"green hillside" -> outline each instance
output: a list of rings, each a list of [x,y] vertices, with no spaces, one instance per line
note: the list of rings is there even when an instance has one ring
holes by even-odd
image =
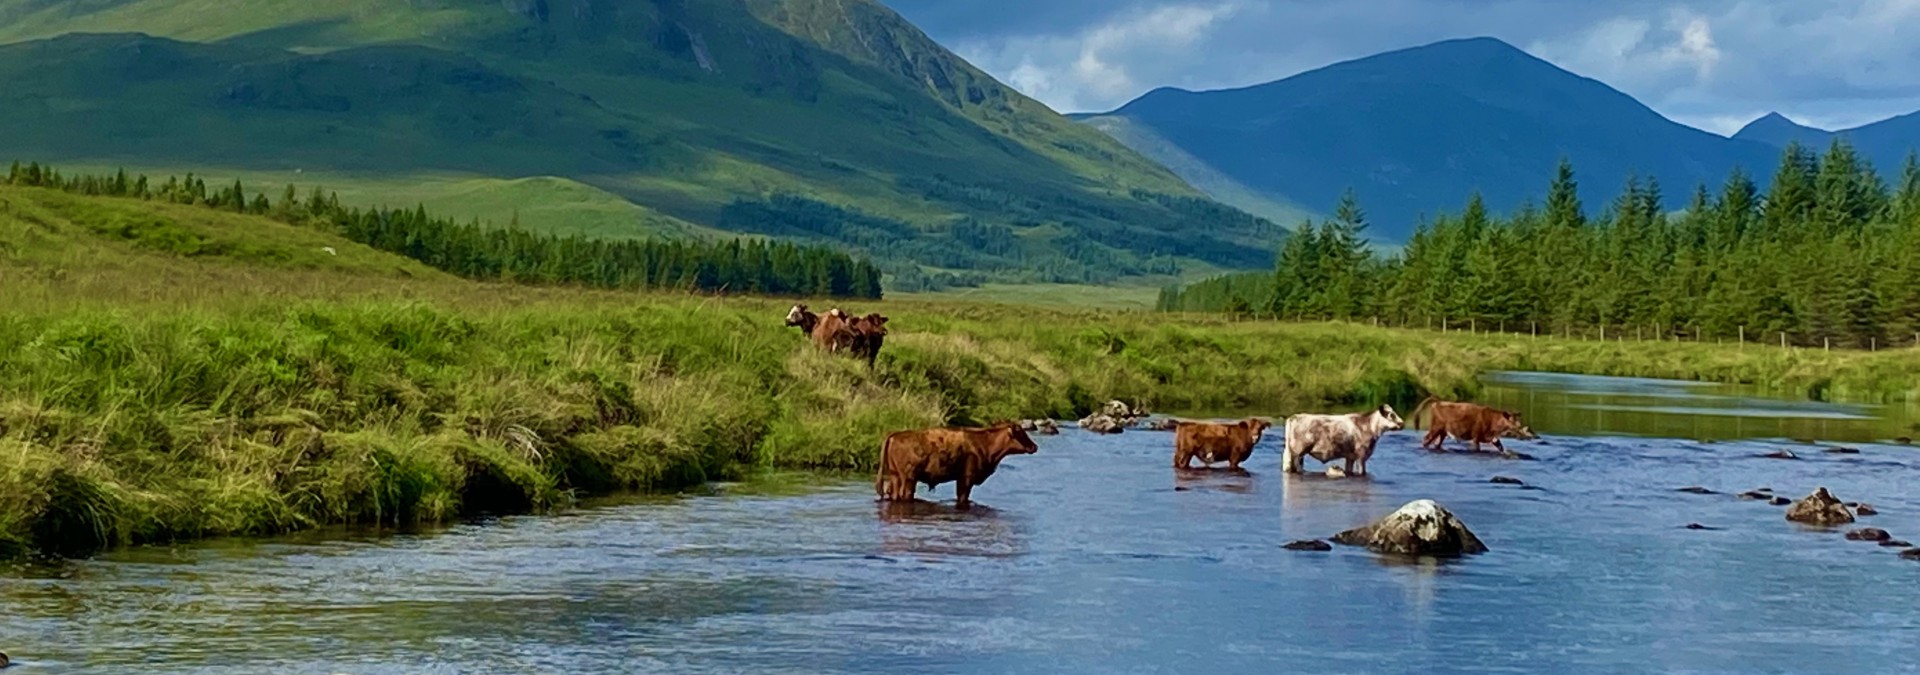
[[[984,75],[872,0],[656,0],[617,4],[579,0],[456,0],[309,2],[302,0],[107,0],[82,2],[0,1],[0,152],[76,166],[130,165],[157,172],[195,168],[210,176],[350,176],[358,190],[400,203],[446,197],[426,190],[455,175],[467,180],[562,179],[589,191],[481,184],[484,191],[511,193],[458,200],[477,216],[503,223],[517,211],[524,226],[618,237],[738,230],[741,211],[791,222],[818,222],[821,212],[862,227],[795,228],[760,233],[855,248],[889,262],[892,273],[962,271],[979,280],[1084,282],[1174,273],[1195,262],[1230,268],[1265,266],[1281,228],[1212,202],[1171,173],[1095,130],[1073,123]],[[617,226],[622,211],[585,196],[610,195],[638,206],[630,233]]]

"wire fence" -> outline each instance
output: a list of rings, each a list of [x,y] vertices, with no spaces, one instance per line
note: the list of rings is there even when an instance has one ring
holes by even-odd
[[[1665,342],[1730,345],[1741,347],[1869,351],[1920,348],[1920,331],[1909,335],[1827,335],[1816,332],[1775,330],[1744,326],[1716,332],[1695,324],[1666,325],[1621,323],[1574,324],[1439,317],[1333,317],[1304,315],[1282,316],[1256,313],[1218,314],[1188,312],[1196,316],[1226,317],[1230,320],[1293,323],[1345,323],[1406,330],[1420,330],[1443,334],[1502,335],[1527,338],[1593,342]]]

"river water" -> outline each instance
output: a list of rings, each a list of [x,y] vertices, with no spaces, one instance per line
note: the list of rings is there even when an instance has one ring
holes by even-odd
[[[1494,380],[1487,399],[1520,403],[1545,441],[1511,444],[1539,461],[1421,452],[1415,430],[1386,438],[1366,480],[1280,475],[1277,433],[1260,443],[1247,475],[1172,471],[1170,434],[1039,437],[1040,453],[1009,459],[962,514],[939,502],[884,508],[863,480],[797,492],[720,486],[715,494],[605,506],[556,517],[516,517],[409,536],[339,536],[220,542],[116,552],[88,561],[15,567],[0,573],[0,647],[31,673],[421,673],[568,672],[970,673],[1895,672],[1914,670],[1920,606],[1911,595],[1920,567],[1885,548],[1785,522],[1782,508],[1728,495],[1762,486],[1798,498],[1820,486],[1883,512],[1862,522],[1920,540],[1919,455],[1903,445],[1846,441],[1861,454],[1829,454],[1768,427],[1751,438],[1630,418],[1741,417],[1749,430],[1765,427],[1751,408],[1788,405],[1671,383],[1516,375]],[[1451,562],[1386,560],[1357,548],[1312,554],[1281,549],[1288,540],[1325,537],[1426,497],[1448,505],[1493,551]],[[1890,429],[1868,409],[1808,407],[1848,439]],[[1527,488],[1488,483],[1495,474],[1524,479]],[[1758,458],[1786,447],[1801,460]],[[1698,484],[1722,495],[1675,492]],[[932,495],[950,504],[950,484]]]

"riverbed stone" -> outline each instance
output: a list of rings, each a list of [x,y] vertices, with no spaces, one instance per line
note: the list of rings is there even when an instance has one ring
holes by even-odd
[[[1920,548],[1910,548],[1900,553],[1900,557],[1911,560],[1920,560]]]
[[[1770,501],[1771,504],[1775,506],[1786,506],[1791,505],[1795,502],[1787,497],[1775,496]]]
[[[1758,456],[1762,458],[1788,460],[1796,460],[1800,459],[1797,455],[1789,450],[1782,449]]]
[[[1519,479],[1506,476],[1493,476],[1489,482],[1493,484],[1508,485],[1525,485],[1525,483]]]
[[[1095,414],[1079,421],[1080,428],[1086,431],[1097,434],[1121,434],[1124,430],[1124,425],[1114,418],[1101,414]]]
[[[1798,502],[1793,503],[1786,513],[1786,520],[1812,525],[1827,526],[1851,523],[1856,519],[1840,500],[1836,498],[1824,487],[1818,487],[1815,492]]]
[[[1283,546],[1286,550],[1316,552],[1322,552],[1331,551],[1333,547],[1329,544],[1323,541],[1317,540],[1302,540],[1288,543]]]
[[[1854,455],[1861,454],[1860,450],[1856,448],[1844,447],[1831,447],[1824,450],[1825,453],[1830,454],[1837,454]]]
[[[1708,531],[1716,530],[1720,529],[1703,525],[1699,523],[1691,523],[1685,526],[1685,529],[1692,530],[1697,530]]]
[[[1891,548],[1909,548],[1914,547],[1912,543],[1904,540],[1894,539],[1891,539],[1879,542],[1879,546]]]
[[[1147,422],[1140,427],[1143,431],[1166,432],[1174,431],[1177,425],[1176,421],[1170,418],[1159,418]]]
[[[1775,496],[1767,492],[1757,491],[1749,491],[1738,494],[1739,498],[1745,500],[1770,501]]]
[[[1700,495],[1709,495],[1716,494],[1714,490],[1699,486],[1690,486],[1677,489],[1676,492],[1686,493]]]
[[[1880,514],[1872,505],[1865,503],[1860,503],[1854,510],[1855,516],[1874,516]]]
[[[1346,478],[1348,475],[1342,467],[1333,465],[1328,465],[1325,470],[1325,477],[1332,479],[1337,479]]]
[[[1854,541],[1882,542],[1892,540],[1891,534],[1884,530],[1877,528],[1862,528],[1848,532],[1844,535],[1847,540]]]
[[[1362,546],[1379,553],[1389,554],[1451,557],[1460,555],[1486,553],[1489,548],[1453,514],[1437,502],[1422,499],[1409,503],[1375,523],[1342,532],[1332,538],[1335,543],[1353,546]]]

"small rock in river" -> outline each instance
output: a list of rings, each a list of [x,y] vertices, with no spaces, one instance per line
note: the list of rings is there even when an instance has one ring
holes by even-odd
[[[1878,515],[1879,512],[1869,504],[1860,503],[1855,510],[1855,515],[1860,516],[1869,516]]]
[[[1769,493],[1758,491],[1750,491],[1739,494],[1739,498],[1745,500],[1750,500],[1769,501],[1775,497]]]
[[[1876,528],[1863,528],[1848,532],[1844,535],[1847,540],[1854,541],[1884,542],[1892,539],[1892,536],[1887,531]]]
[[[1753,490],[1754,492],[1771,493],[1773,492],[1773,489],[1769,487],[1761,487]]]
[[[1793,504],[1786,514],[1786,520],[1807,524],[1827,526],[1852,523],[1855,519],[1852,513],[1824,487],[1821,487],[1807,497]]]
[[[1720,528],[1711,527],[1696,523],[1691,523],[1684,527],[1689,530],[1716,530]]]
[[[1504,476],[1495,476],[1488,481],[1493,484],[1510,485],[1524,485],[1524,482],[1515,478]]]
[[[1891,539],[1880,542],[1879,545],[1883,547],[1896,548],[1910,548],[1914,545],[1904,540]]]
[[[1332,546],[1324,541],[1316,540],[1303,540],[1288,543],[1282,547],[1288,550],[1299,551],[1321,552],[1332,551]]]
[[[1347,477],[1347,473],[1340,467],[1330,465],[1326,467],[1325,474],[1327,478],[1337,479]]]
[[[1717,493],[1710,489],[1698,486],[1690,486],[1677,489],[1677,492],[1687,493],[1699,495],[1710,495]]]
[[[1785,449],[1761,455],[1759,457],[1764,458],[1790,460],[1796,460],[1800,458],[1792,452]]]
[[[1901,552],[1900,555],[1903,558],[1913,560],[1920,560],[1920,548],[1912,548]]]
[[[1824,452],[1828,454],[1843,454],[1856,455],[1862,452],[1856,448],[1842,447],[1825,448]]]
[[[1791,499],[1784,497],[1776,497],[1771,498],[1770,503],[1775,506],[1785,506],[1794,503]]]

